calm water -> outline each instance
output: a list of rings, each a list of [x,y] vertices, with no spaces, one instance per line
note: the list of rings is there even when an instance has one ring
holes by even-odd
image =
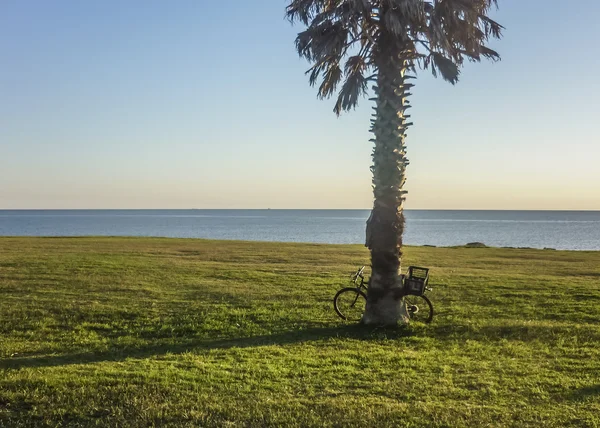
[[[0,210],[0,236],[81,236],[90,235],[175,237],[329,243],[364,243],[365,222],[369,214],[367,210],[36,210]],[[578,250],[600,250],[600,212],[516,211],[492,211],[408,210],[406,214],[407,221],[405,239],[405,244],[447,246],[477,241],[493,246],[502,246],[567,249]]]

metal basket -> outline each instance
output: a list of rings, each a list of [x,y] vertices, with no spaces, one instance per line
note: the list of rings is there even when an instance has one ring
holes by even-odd
[[[404,280],[404,293],[407,295],[411,295],[420,296],[424,294],[425,290],[428,280],[428,273],[429,269],[421,267],[414,266],[410,266]]]

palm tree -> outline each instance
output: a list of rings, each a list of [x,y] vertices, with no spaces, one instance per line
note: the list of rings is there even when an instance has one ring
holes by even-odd
[[[362,321],[367,324],[390,325],[408,321],[400,274],[402,237],[404,227],[403,204],[406,192],[403,188],[406,178],[406,130],[412,125],[406,112],[410,106],[408,100],[417,68],[430,69],[435,77],[439,74],[447,81],[454,84],[458,81],[461,67],[465,59],[479,61],[483,58],[499,60],[499,54],[484,44],[491,38],[500,38],[503,27],[486,15],[491,7],[497,4],[497,0],[292,0],[286,9],[286,15],[292,23],[299,22],[307,27],[296,38],[297,52],[313,65],[307,72],[311,86],[319,83],[318,96],[322,99],[338,93],[333,112],[337,114],[355,107],[362,96],[367,94],[370,81],[376,82],[373,88],[375,103],[371,131],[374,135],[372,159],[374,205],[366,227],[366,246],[370,249],[372,273],[370,279],[367,306]]]

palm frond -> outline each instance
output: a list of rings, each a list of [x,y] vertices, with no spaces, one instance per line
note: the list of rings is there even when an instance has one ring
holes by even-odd
[[[293,23],[299,21],[305,25],[309,25],[313,17],[319,10],[321,5],[319,0],[294,0],[286,7],[286,17]]]
[[[495,61],[497,61],[501,58],[499,53],[485,46],[481,45],[479,48],[481,52],[481,56],[482,55],[488,59]]]
[[[304,31],[298,34],[296,41],[296,48],[300,56],[304,57],[311,61],[320,61],[324,58],[333,56],[338,57],[343,56],[348,46],[347,44],[349,35],[347,29],[343,27],[340,23],[333,22],[328,20],[308,28]]]
[[[497,0],[290,0],[285,15],[293,22],[302,22],[307,28],[296,37],[296,47],[299,55],[313,63],[308,72],[310,85],[318,85],[318,96],[324,98],[332,96],[340,88],[334,110],[338,114],[343,110],[354,108],[363,94],[367,93],[367,83],[378,70],[378,65],[392,61],[414,70],[416,63],[453,84],[457,82],[465,59],[479,61],[483,58],[497,61],[501,55],[487,46],[488,39],[501,37],[504,28],[488,16],[490,9],[497,4]]]
[[[336,103],[334,107],[334,112],[339,116],[342,111],[351,109],[356,107],[360,98],[367,93],[369,78],[365,76],[365,72],[369,69],[364,57],[357,55],[348,58],[345,65],[344,75],[345,81],[341,89]]]
[[[487,38],[488,37],[491,36],[498,39],[502,37],[502,31],[504,27],[495,21],[484,15],[479,15],[478,18],[484,24],[482,25]]]
[[[334,94],[337,86],[340,81],[342,77],[342,70],[336,62],[335,64],[331,64],[323,74],[323,79],[318,91],[318,96],[322,99],[327,98]]]
[[[443,79],[454,85],[458,82],[460,71],[459,66],[452,60],[445,57],[441,54],[436,52],[431,53],[432,63],[432,72],[436,77],[436,67]]]

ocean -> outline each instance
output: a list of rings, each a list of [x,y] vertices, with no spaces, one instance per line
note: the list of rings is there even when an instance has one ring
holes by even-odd
[[[262,241],[301,242],[343,244],[364,244],[365,223],[370,210],[268,210],[0,210],[0,236],[147,236]],[[468,210],[407,210],[404,243],[410,245],[454,246],[474,242],[482,242],[489,246],[547,248],[574,250],[600,250],[600,211],[490,211]]]

